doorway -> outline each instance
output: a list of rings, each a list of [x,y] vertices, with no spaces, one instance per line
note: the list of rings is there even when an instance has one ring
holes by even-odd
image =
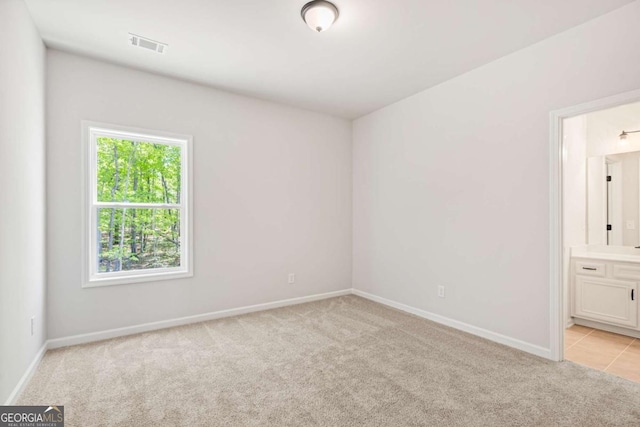
[[[640,130],[640,91],[635,91],[556,111],[551,113],[550,189],[551,275],[550,281],[551,333],[551,358],[558,361],[572,358],[588,366],[591,359],[596,360],[591,367],[615,371],[615,359],[626,360],[625,350],[637,351],[640,365],[640,326],[636,295],[640,282],[640,131],[636,136],[631,133]],[[607,338],[616,341],[611,347],[611,361],[598,354],[587,354],[590,343],[605,346]],[[580,360],[580,351],[586,354]]]

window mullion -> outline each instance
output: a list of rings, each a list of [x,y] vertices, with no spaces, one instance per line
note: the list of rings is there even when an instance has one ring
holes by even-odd
[[[151,203],[140,203],[118,202],[94,202],[94,206],[102,209],[107,208],[113,208],[117,209],[124,208],[159,209],[181,209],[182,205],[180,204],[173,204]]]

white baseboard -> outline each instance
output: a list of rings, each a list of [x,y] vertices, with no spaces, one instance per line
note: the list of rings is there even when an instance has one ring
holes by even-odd
[[[436,314],[400,303],[365,292],[356,289],[352,289],[352,293],[359,296],[418,316],[486,339],[511,347],[548,359],[552,360],[550,349],[545,348],[519,340],[494,332]]]
[[[27,369],[21,378],[12,392],[7,399],[4,405],[13,405],[17,398],[22,392],[28,383],[35,372],[45,354],[48,347],[46,340],[40,349]]]
[[[5,405],[11,405],[18,397],[31,378],[47,350],[57,348],[98,341],[150,331],[195,323],[293,305],[341,296],[353,294],[418,316],[499,343],[551,360],[551,350],[455,320],[406,305],[355,289],[346,289],[344,290],[307,296],[219,311],[120,328],[48,340],[43,345],[7,400]]]
[[[6,401],[4,405],[12,405],[16,400],[30,380],[48,349],[52,349],[97,341],[139,333],[189,324],[260,311],[299,304],[351,294],[351,289],[344,290],[289,299],[231,309],[224,310],[179,318],[137,325],[115,329],[48,340],[43,345]]]
[[[574,324],[591,328],[596,329],[602,330],[626,336],[630,336],[635,338],[640,339],[640,331],[635,330],[623,327],[616,326],[580,318],[574,318]]]
[[[52,349],[74,345],[98,341],[145,332],[190,324],[227,317],[288,306],[330,298],[351,294],[351,289],[283,300],[231,309],[160,321],[120,328],[96,332],[65,337],[48,340],[48,348]]]

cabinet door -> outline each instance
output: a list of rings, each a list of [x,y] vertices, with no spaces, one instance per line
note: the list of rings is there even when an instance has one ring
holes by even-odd
[[[576,276],[575,315],[579,317],[606,322],[614,325],[637,327],[638,323],[637,308],[637,282],[595,278],[582,276]]]

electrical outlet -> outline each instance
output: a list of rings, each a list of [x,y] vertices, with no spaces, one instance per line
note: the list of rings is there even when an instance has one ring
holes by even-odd
[[[31,336],[33,336],[35,331],[35,316],[30,318],[30,326]]]
[[[290,284],[294,284],[295,282],[295,273],[289,273],[288,278],[288,283]]]
[[[445,287],[441,285],[439,285],[438,288],[438,297],[443,298],[445,298]]]

